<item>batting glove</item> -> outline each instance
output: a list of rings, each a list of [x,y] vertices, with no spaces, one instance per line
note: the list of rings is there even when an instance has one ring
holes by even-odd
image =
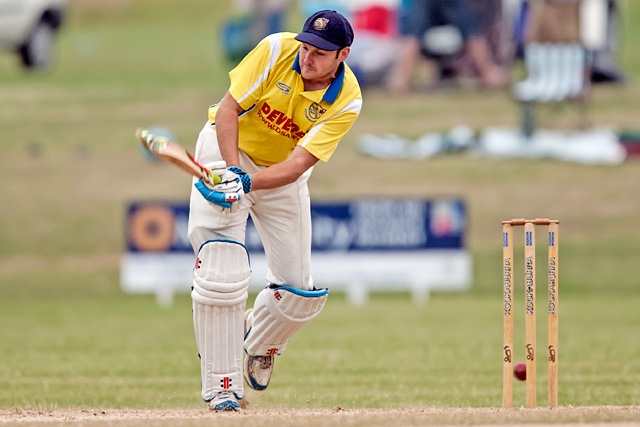
[[[205,165],[205,167],[211,169],[212,173],[216,175],[220,178],[220,182],[217,184],[207,184],[208,188],[220,192],[237,193],[242,191],[243,187],[239,177],[227,168],[225,161],[215,161]]]
[[[244,194],[246,194],[250,192],[252,188],[252,180],[250,175],[246,173],[238,166],[229,166],[228,170],[236,174],[239,178],[242,184]]]
[[[216,167],[213,171],[221,178],[221,182],[215,185],[207,187],[213,192],[208,192],[203,189],[200,191],[202,195],[224,213],[232,213],[236,212],[239,206],[239,201],[243,195],[251,191],[252,187],[252,180],[249,174],[245,173],[240,167],[236,166],[225,168],[226,164],[222,161],[211,164]],[[234,196],[237,196],[237,200],[233,201]]]
[[[200,192],[201,195],[217,209],[223,213],[233,213],[237,211],[239,202],[242,196],[242,193],[232,192],[227,192],[215,191],[205,184],[202,180],[198,180],[195,184],[196,189]]]
[[[195,186],[204,198],[212,204],[215,208],[224,213],[232,213],[237,211],[240,199],[243,195],[243,186],[239,176],[227,169],[225,161],[217,161],[208,164],[205,166],[211,169],[213,173],[219,176],[221,180],[219,183],[214,185],[208,184],[200,180],[196,182]]]

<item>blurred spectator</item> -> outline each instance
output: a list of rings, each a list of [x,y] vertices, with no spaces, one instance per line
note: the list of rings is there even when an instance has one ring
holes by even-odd
[[[284,31],[284,23],[286,16],[286,12],[291,2],[290,0],[236,0],[237,7],[245,11],[248,15],[252,17],[253,24],[252,33],[253,45],[257,45],[263,38],[270,34],[278,32]]]
[[[620,0],[586,0],[582,6],[581,15],[583,39],[587,48],[592,53],[591,64],[591,80],[596,83],[622,83],[626,80],[624,74],[620,69],[617,62],[620,45],[622,5]],[[594,31],[595,26],[599,31]]]
[[[235,17],[223,23],[222,34],[223,48],[228,59],[234,62],[238,62],[255,46],[266,36],[274,33],[284,31],[286,14],[292,0],[235,0]]]
[[[400,40],[396,60],[388,81],[388,88],[395,93],[405,93],[410,89],[415,67],[422,56],[432,57],[441,53],[448,55],[455,53],[457,49],[462,49],[477,74],[481,83],[488,88],[500,88],[506,86],[510,80],[507,70],[497,63],[492,53],[486,36],[482,31],[480,19],[471,0],[402,0],[399,17]],[[430,53],[430,49],[438,51]]]
[[[529,43],[580,43],[581,39],[580,28],[580,8],[581,0],[565,0],[561,1],[553,0],[543,0],[532,2],[530,7],[532,11],[528,25],[528,35],[526,41]]]
[[[353,7],[354,0],[298,0],[299,8],[303,16],[309,16],[319,10],[335,10],[344,16],[349,18],[350,12]]]
[[[351,12],[351,20],[355,36],[348,62],[358,79],[361,87],[382,85],[395,59],[397,50],[398,24],[397,9],[396,4],[384,3],[380,0],[371,1],[356,8]]]
[[[570,100],[578,101],[581,106],[587,102],[590,88],[588,75],[589,71],[588,48],[599,46],[604,38],[598,35],[600,31],[595,26],[588,29],[590,34],[584,34],[582,9],[588,2],[584,0],[538,0],[529,3],[529,12],[524,48],[525,67],[527,75],[526,79],[515,84],[512,91],[515,99],[521,102],[522,112],[521,122],[523,134],[528,137],[532,137],[537,126],[533,107],[534,103],[561,102]],[[586,117],[583,113],[581,127],[586,127]]]
[[[489,53],[494,63],[503,69],[505,74],[510,75],[514,57],[515,45],[513,37],[513,30],[514,26],[513,17],[509,12],[510,8],[510,0],[468,0],[471,6],[471,13],[474,13],[477,18],[481,35],[485,38],[488,45]],[[453,67],[457,76],[471,76],[478,77],[478,73],[469,57],[462,52],[454,56]]]
[[[586,92],[585,75],[587,68],[581,34],[580,10],[581,0],[539,0],[530,4],[530,9],[524,49],[527,79],[514,85],[514,95],[517,100],[524,102],[540,102],[561,101],[574,98]]]
[[[573,40],[581,43],[587,51],[592,81],[620,83],[624,82],[625,78],[618,65],[618,59],[620,43],[622,11],[620,0],[503,0],[508,4],[515,22],[514,29],[515,59],[523,59],[525,55],[525,45],[532,41],[536,42],[546,38],[550,41],[557,42],[557,31],[565,32],[570,28],[573,32]],[[549,20],[534,17],[541,6],[548,9],[556,9],[557,19],[552,16]],[[579,24],[566,25],[563,15],[567,15],[567,8],[574,8],[579,6],[579,12],[573,12],[572,20],[579,19]],[[574,3],[573,5],[561,3]],[[579,30],[575,26],[579,25]],[[575,35],[579,31],[579,36]]]

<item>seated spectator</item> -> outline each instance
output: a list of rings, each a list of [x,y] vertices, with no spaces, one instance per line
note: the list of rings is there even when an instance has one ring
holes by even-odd
[[[506,70],[497,64],[494,60],[487,40],[481,31],[479,21],[469,0],[403,0],[400,12],[399,26],[400,36],[400,44],[395,62],[388,81],[388,89],[395,93],[402,94],[409,91],[415,67],[421,58],[423,51],[423,40],[428,30],[438,26],[448,25],[455,27],[458,31],[462,40],[462,48],[475,69],[483,86],[490,88],[501,88],[507,85],[510,79]]]

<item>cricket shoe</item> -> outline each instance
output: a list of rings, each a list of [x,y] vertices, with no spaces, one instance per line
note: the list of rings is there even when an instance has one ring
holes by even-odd
[[[208,406],[210,410],[222,412],[223,411],[231,412],[236,411],[240,411],[241,407],[240,406],[239,400],[234,392],[223,391],[218,393],[208,402]]]
[[[259,391],[266,390],[273,372],[274,356],[253,356],[245,354],[243,374],[248,385],[253,389]],[[244,316],[245,338],[249,329],[248,322],[248,318],[252,310],[253,309],[246,309]]]

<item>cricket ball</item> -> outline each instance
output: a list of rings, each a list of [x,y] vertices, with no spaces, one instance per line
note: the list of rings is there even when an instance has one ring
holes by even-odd
[[[514,366],[513,371],[514,375],[517,379],[521,381],[525,381],[526,379],[526,364],[524,363],[519,363]]]

